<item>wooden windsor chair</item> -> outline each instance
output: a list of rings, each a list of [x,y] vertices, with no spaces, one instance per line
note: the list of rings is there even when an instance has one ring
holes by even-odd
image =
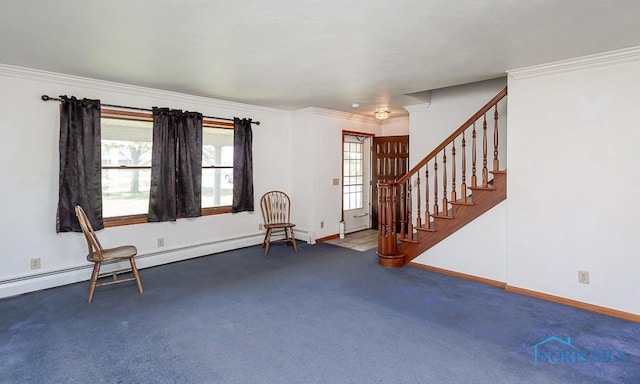
[[[291,207],[290,199],[287,194],[281,191],[269,191],[262,196],[260,203],[266,231],[263,243],[265,250],[265,255],[267,255],[271,242],[283,242],[286,244],[292,244],[295,251],[297,254],[297,247],[293,229],[296,226],[290,221]],[[273,231],[277,232],[284,231],[284,239],[272,241]]]
[[[137,248],[132,245],[125,245],[107,249],[103,248],[85,212],[80,206],[75,206],[75,212],[83,232],[87,241],[88,249],[87,261],[94,263],[93,271],[90,279],[88,303],[91,303],[93,298],[96,287],[122,283],[130,281],[136,281],[138,292],[143,293],[143,289],[135,260],[137,253]],[[131,267],[129,268],[108,273],[113,276],[113,280],[101,283],[98,282],[101,265],[106,262],[114,262],[128,260]],[[133,277],[124,279],[118,279],[117,274],[130,271],[132,272]]]

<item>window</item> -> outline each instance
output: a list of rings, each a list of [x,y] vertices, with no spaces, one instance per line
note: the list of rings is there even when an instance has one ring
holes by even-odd
[[[133,112],[107,109],[103,108],[101,120],[102,182],[103,214],[106,226],[111,226],[146,222],[149,200],[153,128],[152,124],[153,118],[150,112]],[[202,214],[204,215],[231,212],[233,182],[233,123],[204,119],[203,126]]]
[[[363,164],[364,158],[363,153],[364,147],[364,143],[344,142],[343,153],[344,164],[343,165],[344,178],[343,183],[343,210],[358,209],[363,207]]]
[[[101,117],[101,124],[102,188],[103,208],[103,218],[122,217],[137,215],[146,215],[148,208],[151,167],[152,122],[119,118]]]
[[[233,129],[209,128],[204,128],[203,135],[203,139],[202,204],[203,208],[226,206],[231,206],[232,202],[233,182]]]

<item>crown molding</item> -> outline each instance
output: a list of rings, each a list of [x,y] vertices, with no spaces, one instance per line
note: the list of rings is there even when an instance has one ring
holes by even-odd
[[[298,113],[303,113],[330,117],[353,121],[358,121],[367,123],[380,124],[381,121],[372,116],[365,115],[339,111],[327,109],[316,107],[306,107],[308,108],[299,109],[293,112]]]
[[[409,112],[409,114],[417,112],[426,112],[430,107],[431,102],[427,102],[425,103],[417,104],[413,105],[403,106],[403,108]]]
[[[640,46],[611,51],[570,59],[510,70],[507,71],[508,76],[515,80],[566,72],[599,67],[623,63],[632,62],[640,60]]]
[[[229,109],[246,112],[261,112],[283,116],[289,116],[290,112],[283,110],[205,97],[127,84],[88,78],[10,65],[0,64],[0,74],[9,77],[40,81],[50,83],[72,86],[84,87],[106,91],[121,93],[129,95],[157,98],[179,103],[187,103],[210,107]],[[119,103],[103,100],[107,103],[119,104]]]

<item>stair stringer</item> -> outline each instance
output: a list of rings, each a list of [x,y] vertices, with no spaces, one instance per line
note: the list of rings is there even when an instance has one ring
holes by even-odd
[[[420,255],[451,235],[506,199],[506,171],[493,172],[494,177],[488,189],[473,189],[472,196],[473,205],[453,205],[451,210],[453,218],[449,219],[433,218],[432,227],[435,231],[429,232],[423,231],[419,231],[415,234],[417,238],[417,242],[402,242],[399,251],[404,254],[404,264],[408,263]]]

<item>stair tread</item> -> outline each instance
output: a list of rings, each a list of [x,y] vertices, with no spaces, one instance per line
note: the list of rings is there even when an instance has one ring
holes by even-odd
[[[415,227],[416,230],[426,232],[435,232],[436,230],[432,228],[428,228],[423,226],[421,227]]]
[[[432,214],[431,217],[436,218],[445,219],[447,219],[450,220],[455,218],[452,216],[440,214]]]
[[[489,186],[484,187],[482,186],[477,186],[475,187],[470,187],[468,188],[472,190],[487,191],[495,191],[496,189],[495,187]]]

